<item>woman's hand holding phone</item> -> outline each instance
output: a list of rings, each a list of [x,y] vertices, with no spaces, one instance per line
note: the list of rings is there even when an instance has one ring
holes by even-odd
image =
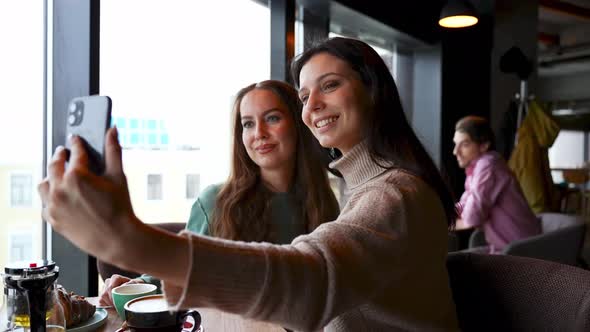
[[[83,250],[106,262],[115,263],[115,258],[128,248],[121,248],[135,234],[141,223],[133,213],[126,180],[123,170],[121,155],[121,147],[118,142],[118,134],[116,128],[112,128],[107,131],[105,142],[105,173],[101,176],[94,174],[89,167],[89,159],[82,140],[77,136],[70,137],[71,154],[68,167],[66,170],[66,150],[62,147],[58,148],[48,166],[47,177],[37,186],[44,205],[43,212],[44,219],[51,224],[53,228]]]
[[[69,137],[76,136],[81,137],[85,149],[88,155],[88,165],[90,170],[96,174],[103,174],[105,165],[104,161],[105,141],[105,134],[111,124],[111,118],[112,100],[107,96],[92,95],[73,98],[69,103],[68,108],[66,130],[66,140],[65,144],[66,148],[71,149]]]

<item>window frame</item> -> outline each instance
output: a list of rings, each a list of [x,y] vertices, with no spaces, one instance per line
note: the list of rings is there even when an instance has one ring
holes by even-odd
[[[45,0],[47,22],[52,21],[52,27],[46,30],[47,51],[46,64],[50,70],[46,80],[48,87],[47,91],[45,117],[46,123],[46,138],[43,164],[46,165],[53,151],[65,138],[65,126],[67,103],[74,96],[98,94],[99,80],[100,0],[73,1],[65,0]],[[47,227],[44,222],[44,238],[46,242],[44,256],[57,262],[60,267],[60,283],[69,290],[89,296],[96,296],[98,292],[98,274],[95,258],[85,254],[64,238]],[[295,0],[280,0],[267,3],[271,12],[271,78],[286,80],[288,76],[288,64],[294,55],[294,26]],[[46,170],[42,176],[46,176]]]
[[[52,23],[46,25],[46,70],[48,74],[46,78],[47,91],[46,106],[46,140],[44,158],[45,166],[55,148],[65,142],[65,131],[68,101],[77,96],[98,94],[99,79],[100,1],[96,0],[79,1],[59,0],[45,0],[47,21]],[[98,272],[95,258],[84,253],[58,233],[52,232],[49,227],[45,227],[45,238],[47,242],[45,257],[56,262],[60,269],[59,283],[72,292],[89,296],[98,296]]]

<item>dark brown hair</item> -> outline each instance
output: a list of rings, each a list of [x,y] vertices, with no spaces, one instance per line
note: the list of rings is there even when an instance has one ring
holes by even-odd
[[[295,174],[290,192],[294,192],[300,208],[299,216],[303,216],[308,233],[324,222],[335,220],[339,212],[338,204],[328,182],[327,172],[321,160],[321,148],[301,119],[302,107],[296,90],[289,84],[274,80],[268,80],[258,83],[249,85],[238,92],[233,107],[233,143],[230,176],[217,195],[215,208],[210,226],[211,235],[232,240],[276,242],[275,233],[271,226],[269,209],[272,192],[263,185],[260,176],[260,169],[249,157],[242,141],[242,128],[240,112],[240,104],[245,95],[256,89],[264,89],[270,91],[279,97],[289,111],[293,121],[297,137]]]
[[[327,40],[310,48],[300,55],[291,65],[291,73],[297,87],[299,84],[299,75],[304,65],[314,56],[320,53],[326,53],[345,61],[360,77],[371,97],[372,103],[372,111],[367,114],[367,136],[368,149],[372,159],[385,168],[393,168],[385,164],[392,164],[397,168],[403,169],[421,178],[435,190],[442,202],[449,226],[453,226],[457,215],[453,197],[438,170],[406,119],[394,80],[387,66],[377,52],[367,44],[361,41],[347,38],[335,37]]]
[[[470,138],[473,141],[478,144],[489,143],[488,151],[492,151],[495,150],[495,136],[491,127],[489,123],[485,118],[477,116],[466,116],[461,119],[457,122],[455,127],[455,131],[466,133]]]

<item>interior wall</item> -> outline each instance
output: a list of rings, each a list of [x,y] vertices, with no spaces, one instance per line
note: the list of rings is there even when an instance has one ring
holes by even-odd
[[[414,100],[413,102],[414,94],[414,58],[413,53],[398,52],[395,61],[395,78],[402,105],[406,115],[409,121],[412,121],[414,110]]]
[[[464,170],[460,169],[452,152],[454,145],[453,140],[455,124],[461,118],[468,115],[490,116],[490,75],[493,22],[491,16],[482,13],[478,24],[472,27],[454,30],[445,30],[442,36],[442,107],[440,121],[440,136],[441,167],[443,172],[448,178],[449,184],[458,198],[463,192],[465,175]]]
[[[538,79],[536,94],[539,99],[544,101],[571,100],[590,99],[590,72],[582,72],[578,73],[573,73],[565,75],[551,76],[542,77]]]
[[[441,131],[441,94],[442,72],[441,51],[439,47],[428,50],[422,50],[414,53],[413,84],[413,99],[412,97],[413,110],[411,120],[412,125],[416,133],[433,159],[438,167],[441,163],[440,143]]]
[[[499,131],[502,116],[507,109],[510,101],[520,89],[520,79],[514,74],[507,74],[500,71],[499,65],[501,56],[513,46],[519,47],[527,57],[536,64],[537,60],[538,0],[496,0],[494,11],[494,26],[491,71],[491,122],[495,132]],[[536,93],[537,87],[537,77],[534,71],[528,81],[528,88],[531,93]]]

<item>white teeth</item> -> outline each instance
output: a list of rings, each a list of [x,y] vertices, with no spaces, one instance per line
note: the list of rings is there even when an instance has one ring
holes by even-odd
[[[339,118],[337,117],[332,117],[330,118],[321,120],[321,121],[316,122],[315,126],[317,127],[315,128],[320,128],[325,126],[337,120]]]

